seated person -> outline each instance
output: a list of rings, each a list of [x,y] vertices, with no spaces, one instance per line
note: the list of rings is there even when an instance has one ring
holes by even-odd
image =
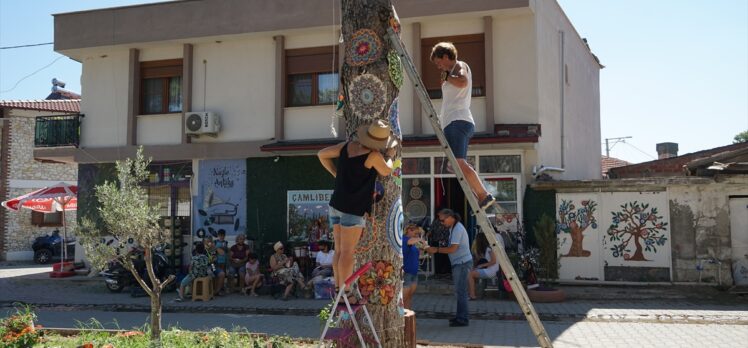
[[[231,247],[228,253],[230,257],[228,265],[228,274],[232,277],[236,278],[240,289],[242,289],[246,286],[244,282],[245,274],[246,270],[245,265],[247,262],[249,251],[248,245],[245,242],[246,237],[243,233],[236,236],[236,244]]]
[[[210,276],[212,274],[209,270],[209,260],[207,256],[204,244],[197,244],[194,251],[194,255],[189,266],[188,274],[183,278],[177,291],[179,296],[175,301],[179,302],[183,301],[186,287],[191,286],[194,279]]]
[[[287,286],[286,287],[282,300],[288,300],[288,297],[293,289],[295,283],[301,288],[305,290],[306,286],[303,275],[300,272],[297,264],[293,262],[293,259],[284,254],[284,245],[279,241],[274,246],[275,253],[270,258],[270,269],[272,272],[272,276],[278,278],[280,283]]]
[[[261,287],[264,276],[259,270],[259,262],[257,258],[257,255],[253,253],[248,253],[248,260],[245,266],[246,273],[245,274],[244,282],[246,285],[243,289],[243,293],[246,294],[249,290],[249,295],[255,297],[259,295],[255,292],[256,288]]]
[[[474,300],[477,298],[475,292],[475,283],[477,279],[490,279],[496,277],[499,270],[499,265],[497,259],[496,252],[492,250],[488,241],[484,233],[478,233],[475,239],[472,252],[476,257],[480,256],[481,257],[476,264],[475,268],[470,271],[468,275],[468,292],[470,300]]]
[[[206,236],[203,240],[203,242],[209,261],[211,269],[213,273],[214,283],[214,296],[223,296],[225,293],[223,289],[225,278],[225,272],[220,268],[216,265],[218,253],[219,253],[218,249],[213,242],[212,237]]]
[[[329,240],[320,240],[318,242],[320,250],[318,252],[316,256],[316,266],[312,272],[312,279],[307,284],[307,286],[311,286],[316,283],[324,279],[333,275],[333,265],[334,250],[330,250],[331,246]]]

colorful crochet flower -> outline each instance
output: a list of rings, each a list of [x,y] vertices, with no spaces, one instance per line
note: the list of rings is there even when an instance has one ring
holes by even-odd
[[[361,118],[368,120],[378,118],[382,112],[385,106],[386,89],[382,81],[372,74],[362,74],[352,80],[348,88],[350,98],[349,103],[355,114]]]
[[[375,61],[381,57],[382,49],[382,42],[374,31],[370,29],[360,29],[354,33],[348,42],[346,59],[347,63],[353,66],[360,66],[369,64]]]
[[[396,285],[395,277],[396,273],[391,263],[383,260],[375,261],[374,266],[367,272],[359,278],[359,288],[363,296],[368,299],[368,303],[386,305],[392,301],[395,296]]]

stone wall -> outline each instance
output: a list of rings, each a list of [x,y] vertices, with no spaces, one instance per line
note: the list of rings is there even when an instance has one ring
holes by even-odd
[[[731,235],[729,201],[729,196],[742,195],[748,195],[748,177],[742,176],[734,176],[727,179],[719,180],[707,185],[673,185],[668,188],[670,203],[671,228],[673,233],[672,262],[674,281],[695,282],[699,281],[699,268],[701,268],[701,281],[715,283],[719,281],[723,284],[732,285],[731,260]],[[721,263],[709,262],[711,258],[721,261]],[[701,263],[701,267],[696,267]]]
[[[77,164],[44,163],[33,159],[35,124],[35,117],[59,114],[51,112],[22,110],[11,110],[5,116],[10,119],[9,167],[7,180],[8,194],[4,199],[8,199],[63,181],[73,184],[77,184]],[[36,237],[49,233],[57,227],[39,227],[31,224],[31,210],[23,209],[18,212],[6,212],[7,219],[4,228],[4,252],[8,260],[30,260],[33,255],[31,245]],[[75,227],[76,216],[75,212],[66,212],[65,216],[68,224],[68,231],[73,231]],[[73,234],[69,232],[69,237]]]

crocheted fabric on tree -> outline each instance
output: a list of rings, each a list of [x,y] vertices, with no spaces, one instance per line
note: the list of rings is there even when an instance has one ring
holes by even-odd
[[[374,31],[370,29],[361,29],[353,33],[347,44],[346,62],[350,65],[355,66],[360,66],[369,64],[380,58],[382,53],[382,43],[380,39]]]
[[[392,205],[388,213],[386,230],[387,234],[387,238],[391,247],[395,250],[397,254],[402,254],[403,215],[403,210],[401,200],[399,197]]]
[[[350,99],[349,103],[355,114],[362,119],[367,120],[371,120],[379,117],[385,107],[386,89],[382,81],[372,74],[362,74],[353,79],[349,85],[348,92]]]
[[[391,263],[385,260],[377,260],[373,262],[373,267],[359,278],[358,285],[363,297],[367,299],[368,304],[379,305],[386,305],[394,300],[396,292],[398,280],[396,276],[400,270],[396,271]]]
[[[391,79],[393,83],[397,88],[401,88],[403,81],[403,75],[402,64],[400,59],[398,55],[395,51],[391,51],[387,54],[388,66],[388,71]]]
[[[402,139],[399,119],[398,98],[395,98],[393,102],[390,106],[388,113],[388,117],[390,126],[393,132],[397,137],[400,141]]]

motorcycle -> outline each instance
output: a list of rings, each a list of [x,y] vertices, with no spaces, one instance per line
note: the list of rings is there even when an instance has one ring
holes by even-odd
[[[130,270],[126,269],[120,261],[110,261],[106,269],[98,274],[104,278],[106,287],[111,293],[118,293],[128,286],[131,287],[131,295],[134,297],[138,296],[144,292]],[[154,248],[152,255],[153,267],[156,277],[161,281],[165,281],[170,275],[174,275],[174,270],[170,265],[165,251],[171,246],[167,245],[161,245]],[[144,253],[142,249],[134,249],[127,253],[133,260],[133,264],[136,270],[146,283],[150,285],[150,278],[147,273],[144,257]],[[164,290],[168,292],[174,289],[177,282],[173,281]]]
[[[62,258],[61,251],[61,245],[62,239],[60,235],[60,231],[56,229],[49,235],[37,237],[32,244],[32,249],[34,252],[34,262],[38,264],[47,264],[54,261],[60,261]],[[65,241],[67,251],[67,259],[64,261],[70,261],[74,260],[75,247],[76,241],[74,239]]]

